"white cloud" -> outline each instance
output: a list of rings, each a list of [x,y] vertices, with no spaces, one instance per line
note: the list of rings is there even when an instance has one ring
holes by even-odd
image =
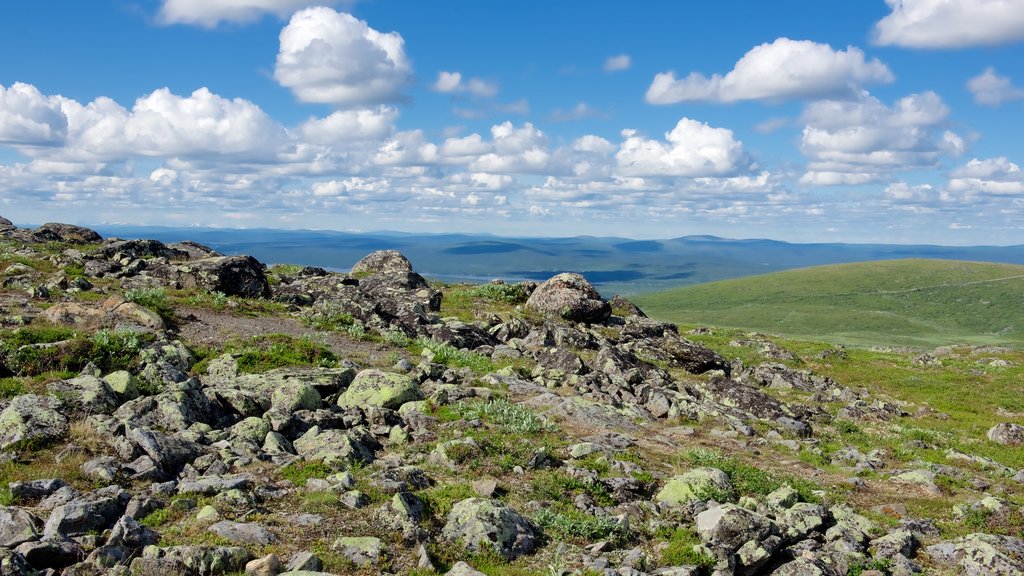
[[[715,128],[701,122],[683,117],[673,129],[665,135],[665,141],[648,139],[631,130],[623,130],[624,140],[615,156],[618,174],[630,176],[678,176],[693,177],[727,175],[737,170],[744,159],[742,143],[734,139],[732,131],[724,128]]]
[[[967,88],[972,94],[976,103],[989,106],[998,106],[1007,101],[1024,99],[1024,90],[1013,85],[1010,78],[998,76],[993,67],[989,67],[981,74],[970,79],[967,83]]]
[[[188,97],[178,97],[165,88],[137,100],[124,129],[128,141],[136,153],[155,156],[237,155],[253,158],[268,158],[286,137],[283,129],[252,102],[238,98],[229,100],[212,93],[206,88],[198,89]]]
[[[1009,161],[1005,156],[989,159],[973,159],[964,166],[953,172],[946,188],[949,192],[964,195],[968,197],[977,195],[1010,196],[1019,196],[1024,195],[1024,173],[1018,164]]]
[[[627,53],[613,56],[607,58],[604,63],[603,68],[605,72],[615,72],[627,70],[630,68],[632,63],[631,58]]]
[[[836,52],[828,44],[779,38],[773,42],[760,45],[747,52],[725,76],[717,74],[707,77],[696,71],[681,79],[677,79],[674,72],[658,73],[646,93],[647,102],[653,104],[670,104],[687,101],[731,102],[745,100],[778,100],[792,98],[835,96],[856,93],[861,86],[871,83],[888,83],[894,79],[890,69],[877,59],[866,60],[863,52],[854,46]]]
[[[368,26],[366,22],[326,7],[316,7],[296,12],[280,34],[280,47],[277,57],[274,77],[283,86],[290,88],[300,101],[331,104],[341,107],[366,106],[400,99],[402,90],[411,78],[412,68],[405,55],[403,38],[396,32],[382,33]]]
[[[894,45],[913,48],[961,48],[971,46],[1000,44],[1024,39],[1024,0],[885,0],[892,12],[876,23],[874,30],[874,41],[881,45]]]
[[[306,142],[331,145],[347,145],[354,141],[379,140],[389,136],[393,131],[398,112],[394,107],[381,106],[371,109],[337,111],[324,118],[310,119],[299,128]]]
[[[471,170],[498,174],[519,173],[536,173],[544,170],[548,165],[551,155],[547,148],[548,141],[546,136],[531,123],[527,122],[519,129],[507,121],[501,124],[492,126],[491,133],[493,144],[493,152],[482,155],[469,164]]]
[[[811,103],[805,109],[803,117],[804,124],[800,149],[809,160],[808,170],[800,179],[801,184],[826,186],[864,184],[882,180],[884,174],[934,166],[946,153],[959,153],[965,147],[962,138],[948,130],[939,135],[938,130],[950,112],[939,96],[931,91],[900,98],[891,108],[864,92],[857,101],[826,100]]]
[[[298,9],[313,5],[323,5],[334,4],[337,0],[168,0],[164,0],[158,18],[160,22],[167,24],[189,24],[212,28],[223,22],[245,23],[254,21],[269,13],[284,17]]]
[[[889,184],[884,191],[885,198],[894,202],[903,203],[916,202],[914,203],[929,202],[935,200],[937,196],[935,189],[930,185],[926,184],[920,185],[912,185],[902,181],[898,181]]]
[[[9,89],[0,84],[0,143],[19,145],[56,145],[62,143],[67,134],[67,119],[62,110],[60,98],[51,96],[43,96],[35,86],[22,83],[15,83]]]
[[[460,72],[453,72],[441,71],[432,88],[436,91],[442,93],[465,93],[484,98],[491,98],[497,95],[498,91],[497,85],[491,82],[477,78],[471,78],[464,81]]]

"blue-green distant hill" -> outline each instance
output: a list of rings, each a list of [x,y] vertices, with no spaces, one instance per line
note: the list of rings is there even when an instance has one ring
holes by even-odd
[[[448,234],[355,233],[294,230],[238,230],[222,229],[95,226],[102,235],[130,238],[153,238],[169,242],[188,239],[208,244],[227,254],[249,254],[267,263],[294,263],[347,271],[358,259],[376,249],[396,249],[408,256],[416,270],[429,278],[450,281],[485,282],[496,277],[511,281],[544,280],[560,271],[582,272],[606,297],[618,293],[630,295],[731,278],[823,264],[905,258],[931,258],[1002,262],[1024,264],[1024,246],[987,246],[953,247],[922,245],[874,245],[829,243],[797,244],[768,240],[733,240],[708,236],[690,236],[661,240],[637,240],[609,237],[535,238],[507,238],[484,235]]]
[[[638,296],[633,299],[652,317],[683,324],[699,324],[728,327],[851,344],[890,344],[928,347],[954,343],[1024,345],[1024,266],[1016,265],[928,259],[906,259],[813,267],[702,284]]]

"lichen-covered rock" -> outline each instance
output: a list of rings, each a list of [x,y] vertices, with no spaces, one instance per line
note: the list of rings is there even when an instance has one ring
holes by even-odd
[[[109,414],[115,410],[120,403],[118,396],[105,380],[93,376],[83,375],[72,379],[55,381],[47,385],[47,390],[52,394],[63,399],[70,408],[88,414]]]
[[[446,576],[486,576],[484,573],[477,570],[464,561],[460,561],[452,565],[451,569],[446,572]]]
[[[957,570],[966,576],[1007,576],[1024,574],[1024,539],[1009,536],[975,533],[953,540],[940,542],[927,547],[926,552],[935,562]]]
[[[122,326],[135,326],[154,331],[164,330],[165,326],[163,319],[155,312],[138,304],[126,300],[120,296],[111,296],[93,307],[76,302],[64,302],[58,303],[44,311],[41,315],[43,319],[52,324],[73,326],[91,329],[104,327],[115,328]]]
[[[332,548],[360,567],[364,566],[377,565],[383,551],[383,546],[380,540],[374,537],[342,537],[335,541]]]
[[[46,223],[33,230],[32,237],[41,241],[51,241],[81,244],[97,242],[101,241],[102,237],[96,231],[83,227],[69,224],[57,223]]]
[[[285,380],[281,385],[274,388],[271,398],[272,408],[288,413],[300,410],[315,410],[319,408],[321,403],[321,394],[312,386],[300,381]]]
[[[798,557],[798,558],[777,568],[771,572],[771,576],[840,576],[840,573],[830,565],[819,559]]]
[[[234,544],[255,545],[267,545],[277,540],[275,535],[265,527],[257,523],[246,523],[223,520],[210,526],[208,530],[220,537]]]
[[[734,491],[728,475],[720,469],[702,467],[689,470],[668,480],[660,491],[655,495],[655,500],[671,504],[684,504],[691,501],[712,499],[724,502],[734,498]]]
[[[412,266],[409,260],[399,252],[395,250],[380,250],[371,253],[361,259],[351,268],[351,275],[360,275],[373,274],[386,271],[412,271]]]
[[[114,417],[119,420],[132,423],[133,425],[176,432],[185,430],[195,423],[211,423],[215,421],[215,408],[204,393],[200,384],[195,379],[172,385],[159,395],[142,397],[125,403],[114,412]]]
[[[987,433],[988,440],[1004,445],[1017,446],[1024,444],[1024,426],[1013,423],[1004,422],[996,425],[989,429]]]
[[[142,557],[133,561],[131,568],[133,573],[146,574],[152,573],[145,569],[146,563],[140,563],[137,570],[136,561],[149,559],[165,561],[169,565],[177,565],[186,569],[176,573],[180,574],[186,573],[198,576],[219,576],[226,573],[235,573],[243,571],[247,562],[253,558],[245,548],[239,547],[207,546],[175,546],[167,547],[147,546],[143,551]]]
[[[266,277],[263,264],[251,256],[221,256],[192,261],[178,267],[179,281],[183,287],[198,287],[213,292],[220,292],[229,296],[238,296],[246,298],[266,298],[271,296],[270,286]]]
[[[597,291],[582,275],[575,273],[561,273],[540,284],[533,292],[525,304],[528,309],[546,315],[559,316],[568,320],[592,323],[601,322],[611,315],[611,306],[603,300]]]
[[[532,523],[513,509],[496,500],[477,498],[469,498],[455,504],[442,531],[442,537],[450,542],[460,541],[470,550],[478,553],[493,552],[508,560],[512,560],[533,551],[536,545],[536,531]]]
[[[341,408],[370,406],[394,409],[400,408],[402,404],[411,401],[421,400],[423,396],[417,383],[407,376],[401,374],[389,373],[373,369],[367,369],[358,373],[345,392],[339,396],[337,403]]]
[[[270,430],[269,424],[262,418],[252,416],[243,419],[230,428],[230,437],[258,444],[262,443]]]
[[[696,530],[702,541],[710,547],[728,552],[734,552],[747,542],[752,540],[759,541],[779,531],[772,520],[756,512],[750,511],[733,504],[723,504],[709,509],[699,514],[696,519]]]
[[[25,509],[13,507],[0,506],[0,547],[12,548],[23,543],[39,539],[43,528],[43,521]]]
[[[123,515],[130,497],[129,493],[118,486],[114,485],[87,493],[53,509],[44,526],[44,536],[51,538],[83,534],[95,531],[102,531],[110,527]]]
[[[353,438],[351,434],[341,430],[333,429],[323,430],[318,426],[314,426],[293,442],[293,447],[298,454],[308,460],[319,460],[330,466],[342,469],[355,462],[370,463],[373,459],[373,452],[361,442]]]
[[[32,442],[49,443],[65,435],[68,430],[68,419],[62,414],[63,406],[59,400],[51,396],[43,396],[31,394],[14,397],[0,415],[0,450],[5,450],[24,442]]]

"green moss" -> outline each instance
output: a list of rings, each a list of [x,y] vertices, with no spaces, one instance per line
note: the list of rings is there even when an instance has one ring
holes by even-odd
[[[665,530],[655,536],[668,545],[661,552],[661,565],[672,566],[685,566],[690,565],[708,568],[713,567],[716,561],[714,556],[694,546],[700,546],[701,542],[694,532],[686,528],[679,527],[671,531]]]

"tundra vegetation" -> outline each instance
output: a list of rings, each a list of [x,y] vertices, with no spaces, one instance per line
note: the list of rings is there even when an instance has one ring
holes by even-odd
[[[249,256],[224,256],[200,244],[102,238],[92,230],[58,223],[25,230],[0,221],[0,574],[498,574],[663,575],[1018,574],[1024,572],[1024,352],[1012,347],[973,344],[921,349],[888,346],[858,347],[715,326],[714,318],[657,320],[621,297],[607,301],[581,276],[565,272],[542,283],[451,285],[427,282],[400,252],[371,252],[347,274],[288,264],[269,267]]]

